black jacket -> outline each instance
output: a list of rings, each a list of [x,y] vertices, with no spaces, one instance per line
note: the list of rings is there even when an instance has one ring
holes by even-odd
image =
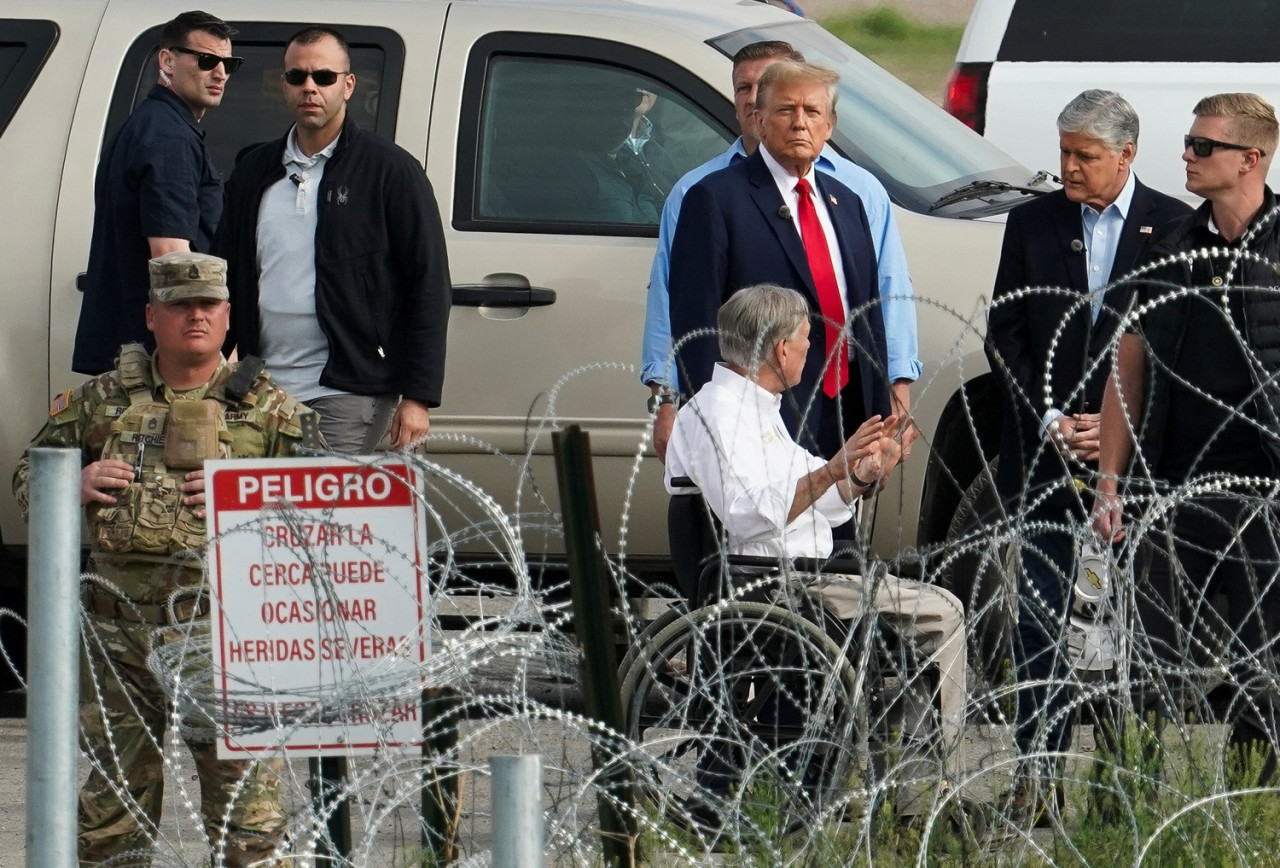
[[[348,119],[321,179],[315,247],[317,320],[329,343],[329,359],[319,379],[322,385],[360,395],[399,394],[435,408],[441,400],[451,288],[442,227],[433,191],[420,165],[409,153],[372,132],[363,131]],[[232,306],[227,348],[237,347],[241,356],[259,353],[258,267],[256,233],[261,199],[267,187],[284,177],[283,153],[287,137],[250,150],[239,161],[226,186],[227,204],[214,252],[227,259]]]
[[[1025,493],[1028,487],[1066,480],[1072,475],[1040,435],[1041,420],[1050,406],[1067,413],[1099,413],[1106,379],[1111,370],[1109,354],[1119,325],[1110,294],[1095,323],[1092,318],[1080,204],[1071,201],[1060,190],[1013,208],[1007,222],[989,317],[986,352],[1005,399],[998,490],[1010,501]],[[1192,211],[1185,203],[1147,187],[1135,178],[1134,192],[1107,282],[1118,282],[1132,271],[1146,242],[1168,224]]]
[[[1261,207],[1241,242],[1231,245],[1206,232],[1212,204],[1206,201],[1191,215],[1170,225],[1151,245],[1148,261],[1153,269],[1130,296],[1138,306],[1127,327],[1142,337],[1148,346],[1145,399],[1136,458],[1146,466],[1134,472],[1145,473],[1159,466],[1167,428],[1180,423],[1168,418],[1171,382],[1168,370],[1174,368],[1187,340],[1196,340],[1202,332],[1184,288],[1196,288],[1197,295],[1216,296],[1222,293],[1200,272],[1207,266],[1216,274],[1229,275],[1228,285],[1250,288],[1231,291],[1240,294],[1244,338],[1249,345],[1250,373],[1257,392],[1245,415],[1252,415],[1260,428],[1262,449],[1269,454],[1271,468],[1259,468],[1259,473],[1280,471],[1280,383],[1280,271],[1280,215],[1276,215],[1277,199],[1268,187]],[[1213,247],[1206,247],[1206,239],[1214,241]],[[1178,255],[1194,251],[1193,257]]]
[[[209,252],[223,209],[222,182],[205,143],[205,131],[182,99],[166,88],[155,84],[104,150],[95,174],[92,238],[72,362],[73,371],[95,375],[115,369],[115,360],[123,343],[140,342],[150,351],[156,347],[152,333],[146,329],[144,310],[148,300],[149,236],[187,239],[193,251]]]

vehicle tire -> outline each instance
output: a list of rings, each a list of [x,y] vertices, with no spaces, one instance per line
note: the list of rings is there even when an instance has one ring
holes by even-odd
[[[998,462],[998,458],[977,474],[965,492],[953,516],[941,551],[938,583],[952,592],[964,603],[969,637],[969,668],[981,681],[979,696],[996,689],[1009,680],[1012,669],[1012,646],[1016,624],[1016,547],[1010,545],[1005,533],[1004,510],[994,484]]]

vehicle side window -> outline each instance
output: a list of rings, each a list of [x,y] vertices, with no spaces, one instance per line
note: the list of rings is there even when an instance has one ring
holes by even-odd
[[[1018,0],[1013,6],[997,58],[1001,61],[1045,62],[1181,62],[1262,63],[1280,60],[1280,20],[1274,4],[1265,0],[1217,0],[1211,3],[1171,3],[1167,0],[1126,0],[1122,4],[1107,0]]]
[[[232,41],[234,54],[245,58],[245,63],[229,81],[221,105],[206,112],[202,122],[214,164],[225,179],[233,169],[238,155],[250,146],[280,138],[292,123],[283,98],[281,83],[284,44],[304,24],[236,23],[239,33]],[[399,35],[378,27],[342,27],[348,40],[357,86],[348,107],[349,116],[363,129],[373,129],[390,138],[394,138],[404,51]],[[151,29],[137,39],[126,56],[113,100],[103,145],[109,140],[126,117],[146,96],[156,81],[159,27]]]
[[[0,134],[1,136],[21,104],[51,52],[58,38],[58,26],[52,21],[21,19],[0,19],[0,81]]]
[[[734,137],[722,121],[664,80],[630,66],[575,57],[495,53],[487,58],[476,128],[474,171],[469,177],[460,172],[455,226],[493,231],[654,236],[667,194],[680,176],[724,150]]]

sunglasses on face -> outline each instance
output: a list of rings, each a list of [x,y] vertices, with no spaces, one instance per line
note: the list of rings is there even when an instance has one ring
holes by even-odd
[[[324,87],[333,85],[339,75],[348,75],[347,71],[341,72],[325,69],[309,71],[298,69],[291,69],[284,72],[283,78],[290,86],[302,86],[310,76],[317,86]]]
[[[195,57],[199,69],[203,71],[213,71],[221,62],[227,75],[234,74],[244,62],[244,58],[235,56],[223,57],[213,54],[198,51],[181,46],[170,46],[169,50],[173,52],[190,55]]]
[[[1260,148],[1244,145],[1224,142],[1204,137],[1185,135],[1184,140],[1184,150],[1190,148],[1195,156],[1202,158],[1209,157],[1215,148],[1219,148],[1243,151],[1253,149],[1258,150],[1260,155],[1266,157],[1266,152]]]

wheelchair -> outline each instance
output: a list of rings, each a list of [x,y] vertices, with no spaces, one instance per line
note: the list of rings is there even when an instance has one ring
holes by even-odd
[[[690,479],[678,479],[667,511],[673,570],[684,598],[642,630],[619,668],[627,735],[649,754],[647,788],[668,816],[703,822],[699,814],[742,815],[742,800],[762,785],[789,814],[806,822],[836,817],[857,802],[865,816],[879,795],[890,791],[887,779],[940,777],[941,758],[919,760],[931,735],[936,735],[938,716],[930,710],[930,675],[916,671],[913,647],[872,616],[848,622],[834,618],[805,586],[812,575],[865,572],[862,563],[725,556],[725,533]],[[878,565],[868,581],[882,579],[885,567]]]

